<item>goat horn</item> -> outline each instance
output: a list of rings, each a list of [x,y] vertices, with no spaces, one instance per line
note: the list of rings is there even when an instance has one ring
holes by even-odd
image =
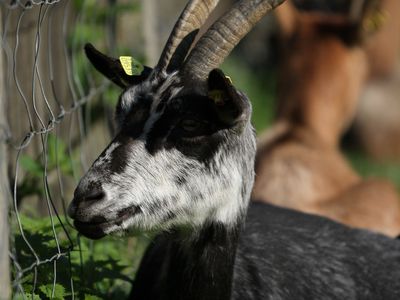
[[[175,25],[171,34],[166,44],[156,68],[160,71],[169,71],[178,69],[183,62],[200,28],[218,3],[218,0],[191,0],[184,9]]]
[[[237,3],[225,14],[217,21],[210,28],[200,39],[188,57],[183,68],[183,74],[189,79],[194,79],[205,80],[211,70],[218,67],[240,41],[255,25],[267,13],[285,1],[286,0],[242,0]]]

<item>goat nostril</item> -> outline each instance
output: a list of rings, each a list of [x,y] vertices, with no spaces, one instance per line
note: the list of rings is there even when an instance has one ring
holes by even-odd
[[[67,213],[70,218],[75,219],[76,214],[76,210],[77,208],[74,202],[71,202],[68,208]]]
[[[102,200],[106,198],[106,194],[101,186],[93,186],[90,188],[77,188],[74,194],[74,198],[70,204],[68,210],[68,214],[73,220],[79,215],[84,215],[87,213],[87,209],[97,202]]]
[[[84,196],[83,201],[97,201],[103,199],[105,196],[105,194],[103,190],[95,190],[90,193]]]

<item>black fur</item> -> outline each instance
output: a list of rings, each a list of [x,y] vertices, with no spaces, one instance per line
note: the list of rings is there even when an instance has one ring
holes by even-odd
[[[135,280],[132,292],[131,299],[189,299],[193,300],[212,299],[230,299],[232,291],[231,287],[233,272],[238,230],[229,231],[221,225],[210,225],[204,228],[192,241],[185,231],[175,231],[163,234],[157,237],[150,246],[143,259]]]
[[[211,225],[202,230],[197,236],[188,236],[188,231],[164,233],[157,237],[149,247],[143,259],[135,281],[130,299],[187,299],[222,300],[226,299],[301,300],[324,299],[400,300],[400,241],[380,235],[361,230],[352,229],[324,218],[260,203],[251,203],[248,212],[248,219],[243,230],[239,228],[229,231],[220,225]]]

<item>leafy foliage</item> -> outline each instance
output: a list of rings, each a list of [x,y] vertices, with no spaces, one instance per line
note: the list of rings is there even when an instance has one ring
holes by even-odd
[[[59,222],[53,227],[56,233],[54,237],[52,223],[50,218],[32,219],[22,215],[21,219],[25,236],[40,260],[52,257],[58,253],[58,245],[61,253],[68,254],[55,261],[42,264],[37,267],[37,283],[34,289],[34,271],[29,271],[25,273],[21,280],[27,299],[71,299],[73,291],[76,299],[106,299],[125,298],[129,292],[132,279],[147,243],[144,238],[121,238],[109,237],[100,241],[94,242],[78,236],[75,230],[68,226],[68,234],[62,230]],[[36,261],[35,257],[20,233],[15,236],[16,255],[22,269],[28,268]],[[21,295],[16,294],[14,299],[23,299]],[[66,221],[63,217],[62,222],[67,225]],[[67,236],[71,236],[71,242]],[[18,275],[14,272],[14,278]]]
[[[60,300],[65,299],[65,288],[59,284],[55,284],[54,286],[50,284],[46,285],[41,285],[39,288],[40,292],[42,292],[46,298],[57,300]]]
[[[36,195],[42,197],[44,196],[44,189],[43,178],[46,168],[47,172],[55,171],[57,168],[66,176],[72,176],[74,167],[73,162],[78,160],[71,159],[68,154],[68,150],[67,146],[63,141],[52,134],[47,136],[46,145],[47,151],[46,162],[45,162],[42,156],[35,158],[28,155],[22,155],[19,161],[22,168],[25,171],[26,175],[23,181],[19,184],[17,189],[18,193],[17,195],[19,200],[27,196]],[[74,157],[78,157],[79,153],[75,151]]]

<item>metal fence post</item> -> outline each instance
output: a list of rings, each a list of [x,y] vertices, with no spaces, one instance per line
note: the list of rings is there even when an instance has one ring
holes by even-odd
[[[5,133],[6,118],[5,113],[6,108],[5,101],[6,93],[4,89],[4,76],[3,53],[1,46],[0,48],[0,299],[8,299],[11,297],[10,280],[9,255],[9,237],[8,214],[8,205],[9,201],[8,194],[7,160],[6,152],[7,148],[5,142],[5,136],[2,136],[2,133]],[[0,13],[0,33],[2,33],[2,19]]]

